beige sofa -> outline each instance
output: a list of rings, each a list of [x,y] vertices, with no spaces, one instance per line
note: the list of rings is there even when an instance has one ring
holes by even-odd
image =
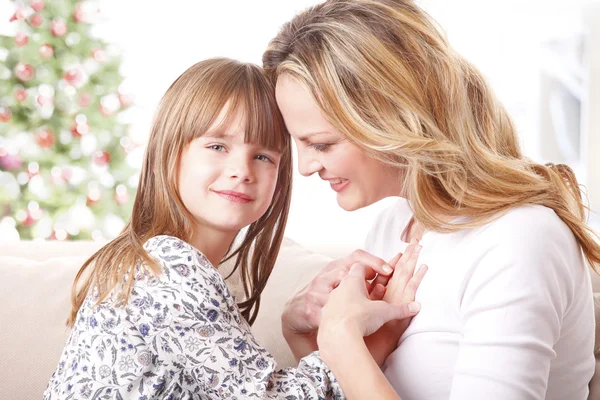
[[[83,261],[102,245],[95,242],[15,242],[0,244],[0,399],[22,400],[40,399],[48,380],[56,365],[68,334],[64,324],[69,308],[69,297],[72,280]],[[345,255],[354,249],[316,248],[308,250],[286,238],[274,271],[265,290],[261,309],[253,328],[256,337],[275,357],[281,367],[294,365],[293,358],[280,332],[280,317],[284,303],[295,288],[307,282],[332,259]],[[600,400],[600,377],[592,379],[590,399]],[[235,293],[240,291],[235,279],[231,278],[229,285]],[[600,292],[600,279],[594,279],[594,290]],[[230,266],[221,267],[221,272],[226,273]]]

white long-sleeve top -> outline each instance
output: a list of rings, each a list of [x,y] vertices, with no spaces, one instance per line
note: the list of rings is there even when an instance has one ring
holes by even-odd
[[[384,366],[386,376],[403,400],[519,400],[524,399],[569,400],[585,400],[588,395],[588,384],[594,372],[594,315],[591,282],[582,252],[570,230],[550,208],[532,205],[515,208],[495,221],[480,227],[447,234],[426,231],[420,243],[423,247],[418,263],[427,265],[429,269],[417,292],[416,299],[423,307],[400,339],[398,348],[388,357]],[[404,231],[412,217],[412,210],[405,199],[401,199],[378,217],[367,238],[366,250],[388,261],[405,248]]]

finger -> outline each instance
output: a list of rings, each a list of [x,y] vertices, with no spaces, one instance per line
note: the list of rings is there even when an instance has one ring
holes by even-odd
[[[391,265],[394,269],[401,257],[402,257],[403,253],[398,253],[391,261],[390,259],[389,265]]]
[[[381,301],[376,303],[379,308],[378,312],[380,312],[385,322],[384,323],[388,322],[392,320],[400,320],[413,317],[419,312],[421,308],[420,303],[414,302],[406,302],[398,304],[391,304],[384,301]]]
[[[386,288],[384,285],[377,284],[376,286],[375,284],[370,294],[370,299],[373,300],[382,300],[385,294]]]
[[[339,285],[342,280],[347,276],[348,272],[345,268],[337,268],[336,269],[323,273],[322,273],[315,278],[312,286],[310,291],[316,291],[321,292],[328,293]]]
[[[410,243],[405,250],[401,257],[399,261],[400,263],[405,264],[410,258],[413,254],[415,250],[419,247],[419,241],[416,239],[412,239]]]
[[[387,263],[382,259],[371,254],[363,250],[356,250],[348,256],[348,261],[350,266],[355,263],[359,263],[370,267],[376,272],[383,275],[389,275],[393,272],[393,268]]]
[[[362,327],[364,335],[369,335],[375,332],[386,323],[393,320],[400,320],[412,317],[418,313],[420,309],[420,305],[417,303],[409,303],[391,304],[384,301],[372,301],[367,303],[368,307],[367,313],[368,317],[365,321],[366,325]]]
[[[376,286],[374,285],[381,285],[386,286],[393,275],[390,275],[386,276],[378,274],[375,279],[376,280],[373,280],[371,288]],[[398,253],[389,263],[390,266],[395,269],[397,264],[400,259],[402,255],[402,253]]]
[[[405,301],[414,301],[416,294],[416,292],[422,281],[428,269],[427,265],[421,265],[420,267],[414,275],[409,281],[404,292],[404,296],[403,297]]]
[[[397,305],[391,304],[390,305],[393,311],[389,312],[391,313],[394,319],[399,320],[407,318],[413,317],[420,312],[421,308],[420,303],[414,302],[409,302],[411,303],[395,304]]]
[[[369,267],[359,263],[352,264],[352,266],[346,278],[342,281],[341,285],[345,284],[354,286],[354,290],[357,290],[361,293],[367,298],[369,297],[368,286],[368,280],[373,278],[375,272]]]
[[[318,307],[321,308],[326,304],[329,297],[329,294],[314,291],[314,292],[307,293],[307,295],[306,296],[309,302]]]
[[[421,248],[414,239],[407,248],[405,252],[402,256],[400,260],[395,267],[395,271],[393,278],[398,289],[404,290],[407,284],[412,277],[414,273],[415,268],[420,252]]]

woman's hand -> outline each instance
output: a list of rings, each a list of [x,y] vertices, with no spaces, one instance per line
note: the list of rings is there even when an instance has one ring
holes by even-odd
[[[366,267],[368,279],[372,279],[378,274],[383,277],[390,276],[393,271],[392,267],[383,260],[363,250],[356,250],[347,257],[331,262],[319,272],[311,282],[297,291],[286,303],[282,316],[282,324],[284,331],[296,333],[307,333],[316,332],[319,326],[322,307],[326,304],[330,294],[346,276],[352,265],[358,263]],[[378,285],[373,291],[373,297],[382,298],[384,291],[384,286]]]
[[[322,309],[321,324],[319,331],[319,338],[323,335],[335,334],[341,330],[355,332],[365,337],[372,334],[389,321],[409,318],[417,314],[421,306],[415,302],[398,301],[402,296],[395,295],[393,304],[383,300],[372,300],[369,295],[367,282],[372,276],[372,271],[362,264],[356,263],[351,268],[349,272],[336,289],[331,292],[328,302]],[[426,270],[422,268],[419,272],[406,281],[405,287],[418,287]],[[396,293],[404,280],[398,279],[396,286]]]
[[[367,349],[363,337],[372,334],[388,321],[408,318],[414,316],[419,310],[419,303],[388,303],[382,300],[372,300],[369,295],[367,281],[372,273],[365,265],[354,264],[348,274],[331,294],[327,303],[322,310],[322,318],[318,333],[318,342],[321,358],[335,375],[346,396],[353,399],[371,398],[375,386],[378,398],[400,399]],[[412,277],[417,286],[423,275]]]
[[[371,279],[378,274],[382,277],[389,276],[393,270],[385,261],[362,250],[356,250],[347,257],[332,262],[322,269],[316,277],[308,284],[296,292],[286,303],[282,316],[282,328],[283,334],[293,354],[297,361],[311,352],[317,350],[317,332],[321,317],[321,309],[326,303],[332,290],[337,287],[347,274],[353,264],[360,263],[368,269],[368,275]],[[373,296],[379,299],[383,297],[386,288],[382,285],[375,285],[372,290]]]
[[[418,244],[418,240],[413,240],[403,253],[394,258],[390,263],[394,268],[394,274],[390,277],[378,276],[373,283],[377,285],[386,285],[385,294],[381,297],[390,304],[403,304],[415,301],[416,292],[427,270],[426,266],[421,266],[418,271],[414,273],[421,248]],[[401,336],[405,331],[410,323],[411,317],[406,319],[390,321],[375,333],[369,337],[365,338],[365,342],[371,354],[380,367],[389,355],[394,351]]]

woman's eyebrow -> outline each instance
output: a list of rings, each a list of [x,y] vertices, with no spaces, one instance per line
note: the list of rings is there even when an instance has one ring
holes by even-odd
[[[303,135],[297,137],[297,140],[303,142],[307,141],[310,137],[322,134],[326,134],[331,133],[328,131],[319,131],[315,132],[310,132]]]

